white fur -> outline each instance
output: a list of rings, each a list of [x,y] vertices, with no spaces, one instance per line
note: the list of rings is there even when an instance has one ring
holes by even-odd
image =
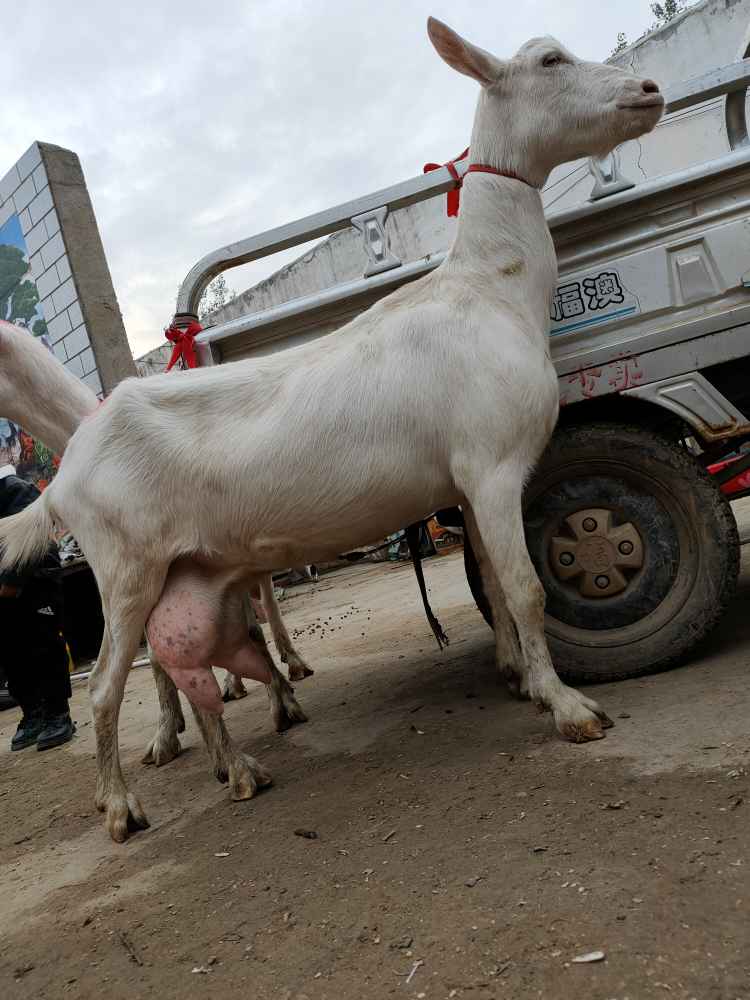
[[[59,455],[63,454],[69,440],[84,418],[94,412],[98,405],[98,399],[92,390],[81,381],[70,374],[41,342],[24,330],[0,320],[0,414],[23,428]]]
[[[0,321],[0,414],[16,423],[59,455],[63,454],[73,433],[85,419],[96,412],[100,401],[91,389],[67,371],[47,348],[24,329]],[[177,733],[185,729],[178,695],[173,682],[163,671],[149,649],[160,706],[160,714],[156,732],[146,751],[144,762],[160,765],[171,760],[181,752]],[[18,515],[16,531],[5,546],[4,554],[8,563],[21,564],[38,560],[46,550],[52,522],[44,502]],[[313,673],[293,646],[268,577],[260,581],[261,598],[282,662],[289,665],[290,679],[299,680]],[[268,687],[272,718],[277,729],[285,729],[295,722],[306,720],[289,686],[268,657],[273,683]],[[216,726],[202,727],[201,731],[213,738],[218,732]],[[226,733],[220,734],[223,750],[232,745]],[[217,748],[208,746],[209,755],[216,757]]]
[[[446,62],[482,83],[471,147],[471,160],[521,174],[534,186],[482,172],[466,175],[456,239],[445,261],[434,273],[402,288],[326,339],[265,358],[121,383],[103,407],[76,432],[44,503],[75,534],[98,578],[107,625],[102,650],[91,681],[98,750],[97,804],[105,811],[111,836],[123,840],[130,821],[142,826],[143,810],[123,782],[117,750],[117,721],[127,669],[140,636],[163,591],[190,586],[191,573],[215,574],[217,590],[246,585],[276,567],[322,561],[370,539],[376,540],[445,506],[463,504],[496,614],[508,614],[511,625],[498,629],[499,653],[509,657],[528,695],[553,712],[560,732],[572,739],[598,739],[607,720],[596,704],[561,684],[552,668],[543,633],[544,595],[525,548],[521,511],[522,486],[554,427],[558,405],[557,380],[548,352],[548,308],[556,283],[556,260],[538,189],[555,165],[588,154],[600,154],[654,126],[661,112],[651,83],[638,80],[621,69],[578,61],[552,39],[534,39],[507,63],[497,60],[431,19],[429,35]],[[16,528],[11,520],[0,531],[10,545]]]

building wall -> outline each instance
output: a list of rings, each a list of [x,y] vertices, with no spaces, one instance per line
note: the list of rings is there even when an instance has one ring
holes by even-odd
[[[58,217],[38,143],[34,143],[0,182],[0,249],[15,247],[22,251],[28,267],[19,284],[34,284],[36,295],[32,290],[25,298],[36,298],[39,304],[30,320],[13,308],[13,296],[0,303],[1,318],[29,328],[36,335],[45,335],[59,360],[74,374],[85,381],[99,394],[103,388],[82,311]],[[20,230],[21,240],[14,239]]]
[[[164,372],[169,362],[172,352],[172,345],[168,342],[155,348],[143,355],[135,359],[135,365],[138,376],[143,377]]]
[[[81,166],[75,152],[35,141],[0,181],[0,318],[27,329],[30,336],[39,337],[71,373],[85,382],[99,395],[110,391],[121,378],[136,373]],[[25,476],[43,484],[53,473],[52,457],[47,449],[0,416],[0,458],[23,467]]]

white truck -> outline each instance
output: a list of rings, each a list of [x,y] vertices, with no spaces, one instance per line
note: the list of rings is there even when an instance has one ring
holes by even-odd
[[[732,151],[718,160],[635,185],[620,176],[616,155],[590,166],[595,183],[588,203],[548,217],[559,260],[559,288],[550,306],[552,355],[559,375],[561,413],[553,438],[527,489],[525,507],[528,546],[547,593],[546,632],[559,672],[574,681],[631,677],[681,662],[718,622],[735,590],[739,566],[739,538],[729,499],[750,494],[750,405],[750,147],[744,114],[750,59],[669,89],[666,110],[671,113],[725,95],[727,133]],[[389,247],[387,216],[408,205],[443,195],[457,185],[451,170],[442,168],[384,190],[219,249],[198,261],[181,285],[174,324],[185,327],[194,317],[206,284],[227,269],[351,227],[363,234],[364,276],[205,329],[195,340],[200,365],[218,364],[258,353],[258,341],[293,343],[337,329],[386,293],[438,266],[442,254],[403,261]],[[465,565],[472,592],[488,623],[492,624],[473,553],[466,542]],[[442,523],[460,523],[460,510],[436,512]],[[454,167],[462,177],[467,160]]]

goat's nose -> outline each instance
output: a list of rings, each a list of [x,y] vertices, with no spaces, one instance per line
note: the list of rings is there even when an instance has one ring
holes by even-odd
[[[660,93],[660,89],[658,84],[654,80],[646,79],[641,82],[641,88],[644,94],[656,94]]]

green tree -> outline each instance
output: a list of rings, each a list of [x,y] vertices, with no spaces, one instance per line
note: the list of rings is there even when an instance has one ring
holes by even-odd
[[[650,9],[656,20],[648,31],[653,31],[669,23],[689,6],[689,0],[664,0],[663,4],[656,2],[650,4]],[[617,45],[610,55],[616,55],[629,45],[625,32],[618,32],[617,39]],[[650,32],[646,31],[642,37]]]
[[[29,266],[21,249],[12,245],[2,244],[0,248],[0,317],[11,322],[18,322],[27,327],[36,314],[39,298],[36,286],[32,280],[25,278]],[[33,334],[38,337],[46,332],[46,322],[38,317],[32,327]]]
[[[650,9],[657,20],[652,29],[660,27],[670,22],[676,16],[684,10],[686,6],[685,0],[664,0],[664,3],[652,3]]]
[[[28,265],[21,250],[17,247],[3,243],[0,247],[0,316],[6,318],[9,301],[15,289],[20,283],[28,269]]]
[[[23,280],[13,291],[12,298],[10,322],[22,321],[22,325],[27,326],[35,314],[39,298],[35,283],[30,280]]]
[[[624,49],[628,47],[629,43],[625,32],[618,32],[617,39],[617,45],[610,55],[615,55],[620,52]]]
[[[198,314],[201,322],[212,313],[225,305],[236,296],[236,292],[228,287],[224,274],[220,274],[207,286],[200,301],[198,308]]]

